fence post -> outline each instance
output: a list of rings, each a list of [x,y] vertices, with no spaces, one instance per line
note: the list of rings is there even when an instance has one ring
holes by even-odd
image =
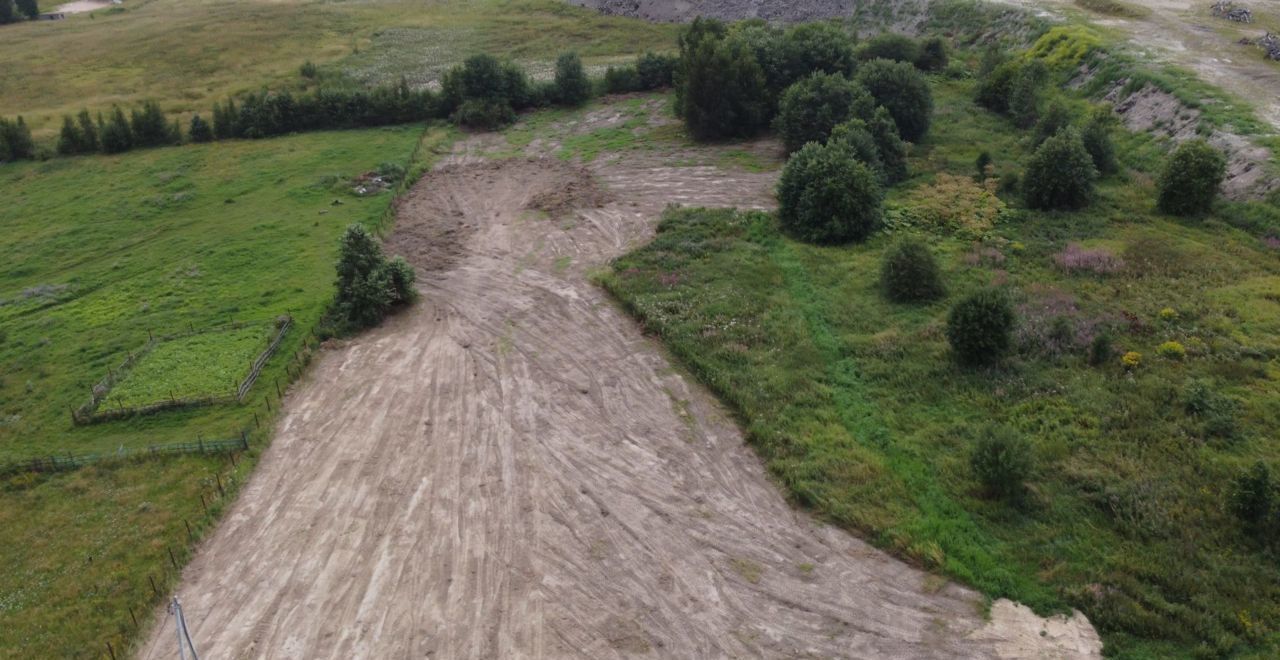
[[[158,596],[160,595],[157,587],[151,574],[148,574],[148,579],[155,595]]]
[[[253,413],[255,424],[255,428],[261,429],[260,428],[260,422],[257,414],[256,411]]]
[[[209,511],[208,513],[207,505],[202,493],[199,495],[202,507],[207,518],[209,515]]]
[[[220,475],[216,474],[215,473],[215,477],[220,496],[225,497],[225,492],[222,484],[220,479]]]
[[[194,538],[193,534],[192,529],[188,521],[184,517],[184,524],[189,538],[189,542],[194,542]]]
[[[138,625],[135,614],[131,606],[128,607],[128,608],[134,628],[137,629]]]
[[[106,644],[111,660],[116,660],[116,656],[113,648],[109,640]]]
[[[264,397],[264,401],[268,412],[271,412],[271,408],[269,400],[269,395]]]
[[[274,384],[275,382],[275,387],[277,391],[278,397],[282,399],[282,395],[278,380],[279,379],[275,379]]]
[[[247,432],[243,429],[241,432],[242,447],[244,451],[248,451],[249,447],[247,437]]]

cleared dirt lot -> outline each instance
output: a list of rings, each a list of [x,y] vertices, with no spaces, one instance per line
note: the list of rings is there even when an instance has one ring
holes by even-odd
[[[585,168],[554,158],[486,162],[473,154],[485,141],[472,140],[416,186],[402,207],[388,250],[407,255],[420,270],[423,301],[378,329],[321,355],[307,380],[288,395],[276,439],[223,523],[188,568],[179,594],[201,654],[217,658],[808,657],[1097,657],[1101,643],[1083,617],[1045,621],[1005,601],[984,621],[978,594],[918,571],[789,507],[727,416],[700,390],[673,369],[658,348],[589,281],[587,272],[649,237],[666,204],[769,207],[776,173],[674,165],[678,155],[650,152]],[[140,655],[167,659],[174,644],[170,621],[162,620]],[[568,208],[579,209],[554,218],[529,207]],[[748,146],[769,153],[775,144]]]

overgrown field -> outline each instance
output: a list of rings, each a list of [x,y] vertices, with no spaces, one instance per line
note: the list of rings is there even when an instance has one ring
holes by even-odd
[[[106,405],[118,404],[125,407],[143,406],[172,399],[232,396],[249,371],[252,362],[266,347],[273,336],[270,323],[260,323],[246,327],[194,334],[160,342],[138,362],[110,392]]]
[[[234,94],[259,91],[262,87],[299,89],[313,82],[300,77],[300,67],[308,60],[318,65],[321,79],[330,85],[396,82],[402,74],[416,84],[431,81],[446,67],[479,52],[515,58],[532,71],[549,70],[557,54],[574,48],[590,63],[654,49],[671,49],[676,27],[608,17],[555,0],[483,0],[463,3],[386,0],[356,3],[297,0],[268,3],[252,0],[209,3],[196,0],[142,1],[57,22],[36,22],[6,26],[0,45],[0,60],[16,63],[0,69],[0,117],[23,115],[39,140],[51,140],[63,116],[84,109],[107,112],[113,103],[128,107],[148,98],[159,101],[167,113],[209,115],[212,104]]]
[[[927,566],[1045,611],[1070,606],[1081,608],[1104,634],[1108,652],[1125,658],[1274,653],[1280,629],[1280,576],[1275,557],[1245,534],[1224,505],[1229,483],[1257,460],[1280,461],[1280,413],[1280,242],[1233,227],[1276,212],[1259,206],[1224,205],[1208,219],[1178,221],[1156,214],[1151,176],[1161,150],[1146,138],[1123,136],[1118,146],[1129,172],[1103,180],[1096,203],[1081,212],[1029,212],[1011,194],[985,195],[971,179],[979,150],[993,154],[996,176],[1021,170],[1029,143],[1009,123],[973,105],[971,82],[933,80],[937,110],[931,134],[912,151],[913,178],[890,191],[886,229],[859,246],[825,247],[797,243],[779,232],[772,214],[687,209],[668,213],[654,242],[617,261],[602,281],[694,373],[733,406],[774,474],[799,502]],[[947,309],[967,293],[992,283],[1013,293],[1019,318],[1015,355],[998,366],[974,371],[954,364],[944,334]],[[1035,465],[1025,502],[1010,505],[986,498],[968,463],[974,440],[994,423],[1010,427],[1033,442]],[[880,256],[902,234],[922,237],[939,257],[948,291],[944,300],[922,306],[886,302],[879,283]],[[1114,354],[1092,367],[1085,356],[1094,336],[1113,336]],[[991,227],[966,222],[1006,204]],[[951,211],[967,223],[947,224]]]

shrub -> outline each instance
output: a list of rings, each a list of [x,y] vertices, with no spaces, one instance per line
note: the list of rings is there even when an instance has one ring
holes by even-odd
[[[309,60],[307,60],[300,66],[300,74],[303,78],[310,79],[315,79],[318,74],[317,66]]]
[[[1036,123],[1033,138],[1033,144],[1038,147],[1051,137],[1070,126],[1072,118],[1069,108],[1059,98],[1050,101]]]
[[[1179,342],[1173,340],[1164,342],[1157,347],[1157,354],[1164,358],[1177,361],[1183,360],[1186,356],[1186,350],[1184,345]]]
[[[949,63],[948,49],[944,39],[940,37],[930,37],[921,42],[920,54],[914,61],[915,66],[924,71],[934,72],[948,69]]]
[[[989,495],[1008,500],[1018,499],[1023,493],[1025,481],[1030,477],[1033,467],[1033,458],[1030,445],[1023,437],[1007,427],[989,427],[977,440],[970,456],[970,466],[973,473]]]
[[[180,136],[174,133],[158,103],[154,101],[145,101],[141,109],[136,108],[132,111],[130,126],[133,138],[133,146],[142,147],[151,147],[172,144],[180,140]]]
[[[877,35],[864,42],[857,52],[859,59],[866,61],[877,59],[883,59],[914,64],[921,59],[922,51],[920,44],[916,40],[904,35],[886,32]]]
[[[445,114],[452,114],[468,100],[478,100],[489,101],[483,106],[506,105],[513,110],[527,107],[530,99],[528,81],[523,71],[513,63],[500,61],[490,55],[477,55],[466,58],[463,63],[446,72],[442,80],[441,103]]]
[[[6,161],[32,159],[35,157],[35,148],[29,129],[20,115],[13,122],[0,117],[0,162]]]
[[[1123,270],[1125,266],[1124,260],[1104,248],[1085,248],[1077,243],[1069,243],[1064,250],[1054,255],[1053,260],[1057,267],[1067,273],[1089,273],[1101,275],[1109,275],[1117,273]]]
[[[640,89],[647,90],[653,90],[671,87],[673,83],[673,75],[677,63],[674,57],[667,55],[660,55],[651,52],[647,52],[638,57],[635,65]]]
[[[687,47],[679,74],[677,108],[691,135],[700,141],[752,135],[763,127],[767,119],[768,105],[764,72],[746,44],[738,39],[721,39],[705,36]]]
[[[1001,291],[994,289],[984,289],[967,296],[952,307],[948,317],[946,335],[957,360],[964,364],[973,365],[991,364],[998,361],[1008,351],[1014,323],[1014,314],[1007,296]]]
[[[1273,520],[1276,485],[1266,464],[1259,460],[1246,472],[1233,479],[1230,486],[1227,499],[1228,509],[1242,524],[1248,532],[1257,535],[1265,533]]]
[[[989,153],[984,150],[976,158],[974,164],[975,169],[974,180],[980,183],[988,179],[993,173],[994,169],[993,160]]]
[[[1121,358],[1122,366],[1127,370],[1131,370],[1135,369],[1141,365],[1142,356],[1141,353],[1134,351],[1128,351]]]
[[[129,123],[121,109],[115,105],[108,121],[99,130],[103,151],[109,154],[127,151],[133,147],[133,136]]]
[[[867,126],[878,151],[886,182],[892,184],[905,180],[909,175],[907,156],[908,152],[906,144],[901,138],[895,122],[885,107],[877,106]]]
[[[856,160],[847,146],[840,144],[819,145],[811,143],[801,148],[787,161],[780,178],[777,195],[779,202],[778,216],[782,227],[801,240],[818,243],[839,243],[864,240],[881,222],[882,193],[876,173],[865,164]]]
[[[1100,333],[1094,337],[1089,346],[1087,358],[1090,365],[1095,367],[1104,365],[1108,363],[1113,359],[1115,352],[1111,337],[1105,333]]]
[[[902,139],[915,143],[926,134],[930,124],[933,107],[932,95],[926,80],[912,65],[880,59],[864,63],[855,78],[862,84],[875,100],[877,104],[885,107],[896,124]]]
[[[865,122],[860,119],[851,119],[833,128],[827,144],[838,143],[848,149],[852,157],[862,162],[875,172],[879,181],[883,184],[886,179],[878,147]]]
[[[1039,117],[1041,90],[1047,76],[1047,72],[1043,64],[1036,60],[1032,60],[1019,68],[1010,85],[1007,106],[1007,113],[1016,125],[1021,128],[1028,128],[1034,125]]]
[[[1236,402],[1217,392],[1210,382],[1202,380],[1195,380],[1190,382],[1184,390],[1184,408],[1187,414],[1200,421],[1203,436],[1210,438],[1234,438],[1238,430],[1236,419]]]
[[[624,66],[618,67],[610,66],[605,70],[604,83],[606,93],[617,94],[633,92],[641,89],[640,77],[638,71],[633,66]]]
[[[1098,175],[1091,158],[1082,143],[1079,134],[1073,130],[1066,130],[1046,140],[1035,152],[1028,163],[1022,185],[1023,192],[1027,206],[1037,209],[1078,209],[1088,204],[1092,198],[1094,181]]]
[[[98,129],[86,109],[82,109],[77,117],[77,123],[79,127],[79,135],[81,142],[81,150],[85,153],[97,152],[100,146],[99,141]]]
[[[1183,216],[1194,215],[1207,211],[1211,206],[1224,175],[1226,162],[1223,154],[1203,140],[1195,138],[1180,145],[1168,159],[1158,181],[1158,195],[1157,206],[1164,213]]]
[[[892,246],[886,253],[882,260],[881,275],[881,284],[887,297],[894,302],[912,302],[932,300],[942,297],[945,293],[939,268],[932,254],[922,241],[911,239],[903,239]]]
[[[462,126],[487,130],[497,128],[514,122],[516,118],[515,112],[509,103],[496,99],[468,99],[461,104],[453,114],[454,121]]]
[[[1022,61],[1014,60],[1001,63],[983,77],[976,88],[975,101],[980,105],[1000,114],[1008,113],[1010,93],[1014,82],[1022,68]]]
[[[777,82],[779,91],[802,78],[816,72],[852,76],[856,66],[856,58],[852,40],[849,35],[830,23],[802,23],[788,29],[779,40],[771,66],[773,72],[769,80]]]
[[[354,328],[370,327],[377,324],[386,314],[394,300],[394,295],[381,248],[372,235],[360,225],[354,224],[348,227],[341,240],[337,267],[337,289],[336,306],[343,319]]]
[[[809,142],[825,143],[833,127],[851,118],[870,119],[874,102],[865,89],[841,75],[817,72],[788,87],[782,95],[774,125],[781,136],[788,152],[793,152]]]
[[[212,129],[208,123],[202,119],[199,114],[195,114],[192,118],[189,129],[189,135],[192,142],[197,143],[204,143],[212,141],[214,137]]]
[[[1092,108],[1081,132],[1082,142],[1089,153],[1099,174],[1105,176],[1119,171],[1119,165],[1111,138],[1111,130],[1116,120],[1109,104]]]
[[[410,302],[416,299],[417,293],[413,285],[416,279],[416,273],[403,257],[398,256],[385,263],[385,268],[391,289],[393,302]]]
[[[554,77],[555,101],[560,104],[570,106],[578,106],[586,102],[590,98],[591,86],[579,57],[576,53],[570,52],[562,54],[557,58]]]
[[[1098,320],[1082,314],[1075,296],[1055,288],[1039,286],[1032,290],[1026,301],[1018,305],[1014,312],[1018,322],[1014,335],[1016,348],[1027,353],[1052,358],[1056,358],[1089,348],[1098,332],[1100,324]]]

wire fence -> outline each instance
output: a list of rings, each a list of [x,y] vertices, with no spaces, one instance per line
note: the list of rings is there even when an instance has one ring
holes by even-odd
[[[131,352],[118,367],[108,370],[108,374],[93,386],[89,400],[79,407],[71,410],[72,421],[76,425],[87,425],[166,411],[237,402],[243,402],[258,378],[263,367],[277,349],[287,332],[293,325],[292,316],[286,315],[277,319],[277,331],[271,342],[255,359],[234,392],[228,395],[215,395],[180,397],[172,396],[168,399],[139,405],[127,406],[118,400],[115,407],[103,406],[112,388],[128,373],[129,369],[161,342],[200,334],[226,331],[252,326],[255,322],[233,322],[197,331],[193,324],[189,326],[189,331],[160,336],[148,332],[148,342],[136,353]]]

